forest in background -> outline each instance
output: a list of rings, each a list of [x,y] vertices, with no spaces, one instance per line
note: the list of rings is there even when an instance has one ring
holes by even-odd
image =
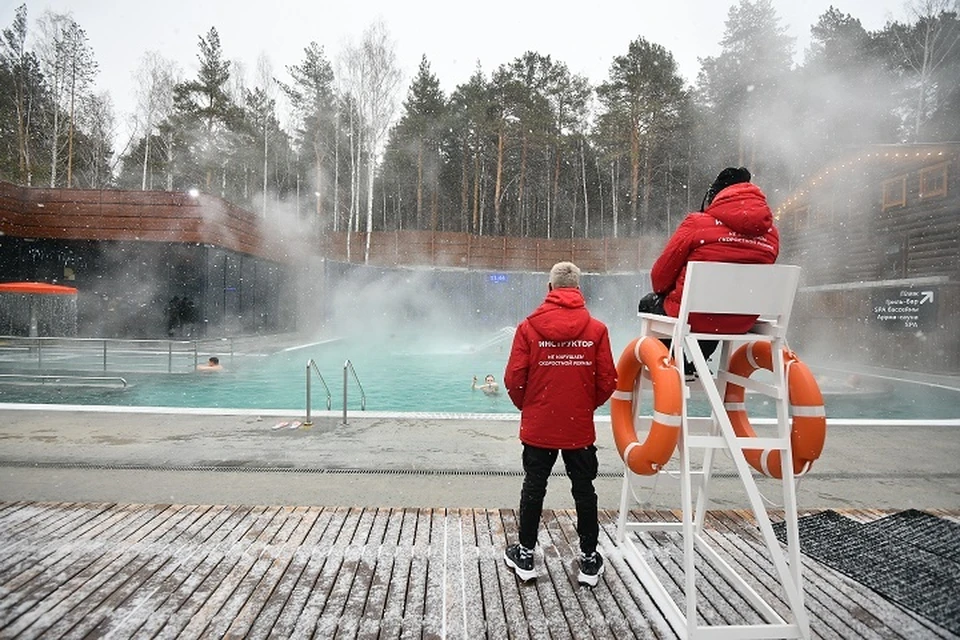
[[[47,12],[33,19],[23,4],[0,37],[0,179],[28,186],[199,191],[220,197],[269,219],[294,219],[308,233],[419,230],[542,238],[630,237],[672,230],[686,212],[699,208],[704,189],[722,166],[746,165],[775,205],[808,176],[850,150],[870,144],[960,141],[960,0],[912,0],[905,5],[909,19],[867,32],[856,17],[830,7],[811,28],[811,43],[800,64],[794,64],[794,40],[786,34],[771,0],[739,0],[729,8],[719,55],[702,59],[698,78],[688,85],[667,48],[638,36],[610,63],[608,78],[594,85],[546,52],[529,51],[488,71],[479,67],[468,81],[445,95],[425,56],[408,86],[403,86],[391,35],[384,23],[372,23],[360,40],[331,61],[320,42],[306,43],[302,58],[276,71],[268,57],[259,57],[249,83],[241,63],[231,60],[215,26],[198,36],[197,74],[187,77],[160,52],[145,52],[137,65],[135,128],[129,140],[116,140],[117,122],[110,95],[93,91],[98,61],[84,30],[70,15]]]

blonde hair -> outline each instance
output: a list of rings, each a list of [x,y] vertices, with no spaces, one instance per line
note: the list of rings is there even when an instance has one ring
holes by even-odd
[[[549,282],[553,288],[578,288],[580,279],[581,271],[573,262],[564,261],[555,264],[550,271]]]

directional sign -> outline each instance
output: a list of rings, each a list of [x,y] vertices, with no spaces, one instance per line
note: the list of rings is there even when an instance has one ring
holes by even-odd
[[[936,328],[938,290],[934,288],[921,287],[919,288],[889,288],[875,291],[872,297],[872,316],[871,320],[892,331],[927,331]]]

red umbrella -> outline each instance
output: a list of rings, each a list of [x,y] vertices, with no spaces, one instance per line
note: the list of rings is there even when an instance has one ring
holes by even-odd
[[[0,283],[0,293],[15,293],[30,294],[53,295],[72,295],[77,293],[77,289],[73,287],[51,284],[40,282],[14,282],[10,283]]]

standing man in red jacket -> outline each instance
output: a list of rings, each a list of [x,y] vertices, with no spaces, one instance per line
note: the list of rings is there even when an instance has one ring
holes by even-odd
[[[559,262],[551,269],[546,300],[517,327],[503,380],[511,400],[521,412],[520,435],[524,473],[519,512],[519,543],[508,546],[504,554],[506,564],[524,581],[535,578],[534,551],[548,479],[558,455],[562,455],[577,510],[577,528],[581,553],[579,579],[582,584],[595,586],[603,569],[603,560],[597,549],[599,531],[597,497],[593,484],[598,472],[594,413],[612,394],[616,386],[616,372],[607,327],[588,313],[579,285],[580,269],[571,262]]]
[[[764,193],[751,181],[751,173],[744,167],[728,167],[721,171],[706,193],[700,211],[687,215],[667,243],[651,270],[652,293],[641,299],[638,311],[678,316],[688,261],[771,264],[777,260],[779,249],[779,235]],[[753,326],[757,316],[723,314],[690,314],[691,331],[703,333],[744,333]],[[717,347],[717,341],[701,341],[700,346],[705,358],[709,358]],[[692,365],[688,365],[686,373],[692,375]]]

